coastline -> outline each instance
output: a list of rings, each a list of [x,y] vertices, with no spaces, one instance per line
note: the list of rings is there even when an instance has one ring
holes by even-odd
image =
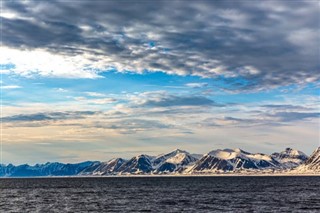
[[[240,173],[230,174],[225,173],[223,174],[170,174],[166,175],[156,174],[149,174],[141,175],[137,174],[115,175],[88,175],[66,176],[32,176],[18,177],[20,176],[14,177],[0,177],[0,181],[2,179],[33,179],[33,178],[37,179],[40,178],[47,179],[53,178],[51,179],[60,178],[136,178],[153,178],[165,177],[163,178],[170,177],[178,177],[176,178],[183,177],[309,177],[320,177],[320,173],[288,173],[266,174],[238,174]]]

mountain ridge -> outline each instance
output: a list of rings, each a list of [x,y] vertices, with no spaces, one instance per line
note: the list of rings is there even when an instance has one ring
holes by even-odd
[[[0,165],[0,177],[28,177],[35,176],[39,177],[46,176],[101,176],[134,175],[185,175],[233,173],[244,173],[242,172],[259,173],[285,172],[298,173],[311,172],[315,171],[320,173],[320,147],[318,147],[309,158],[306,154],[298,150],[288,148],[283,151],[274,153],[270,155],[259,153],[251,153],[238,148],[234,149],[229,148],[212,150],[203,155],[197,154],[191,154],[188,152],[180,149],[176,149],[168,153],[161,154],[156,156],[152,156],[144,154],[137,155],[129,159],[115,158],[105,162],[95,161],[88,161],[72,164],[68,163],[66,164],[57,162],[41,164],[36,164],[32,166],[25,164],[16,166],[12,164],[4,165]]]
[[[295,171],[299,173],[303,173],[307,172],[312,173],[320,173],[320,147],[318,147],[311,155],[305,163],[295,168]]]

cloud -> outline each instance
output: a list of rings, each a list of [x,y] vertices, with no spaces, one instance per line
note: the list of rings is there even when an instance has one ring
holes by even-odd
[[[224,118],[220,118],[212,119],[212,121],[214,121],[222,126],[235,126],[242,127],[265,126],[284,126],[293,124],[294,122],[301,121],[316,119],[320,117],[320,113],[316,112],[291,112],[281,111],[274,113],[262,112],[255,115],[246,114],[245,117],[239,117],[225,116]]]
[[[88,95],[86,96],[97,97],[106,97],[106,95],[102,93],[94,92],[85,92],[84,94]]]
[[[149,100],[143,103],[143,106],[154,107],[161,107],[180,106],[211,106],[216,105],[215,102],[207,98],[199,96],[188,96],[182,97],[176,96],[170,95],[172,96],[162,97],[161,99],[155,100]]]
[[[86,67],[85,63],[92,64],[88,60],[81,56],[76,56],[72,57],[55,54],[51,53],[46,50],[42,49],[37,49],[21,50],[5,47],[0,48],[0,54],[4,56],[0,60],[0,65],[11,65],[10,68],[5,69],[5,74],[17,74],[28,78],[40,76],[44,77],[55,78],[88,78],[90,79],[101,78],[96,70]]]
[[[280,121],[285,122],[289,122],[301,120],[316,118],[320,119],[320,113],[316,112],[279,112],[272,115],[270,116],[275,117],[277,117]]]
[[[269,104],[265,105],[262,105],[261,107],[270,109],[279,110],[308,110],[309,108],[301,106],[296,105],[282,104]]]
[[[71,119],[80,119],[85,117],[83,116],[88,116],[97,114],[99,112],[91,111],[67,111],[65,112],[53,112],[43,113],[25,114],[21,114],[4,117],[2,118],[3,122],[27,122],[46,121],[53,121]]]
[[[205,1],[190,2],[176,1],[146,2],[136,1],[124,4],[120,1],[85,1],[69,2],[56,0],[48,2],[28,1],[3,1],[3,50],[6,54],[1,63],[16,65],[6,70],[26,77],[37,75],[49,77],[80,78],[99,78],[102,72],[112,70],[141,73],[148,71],[152,72],[161,71],[169,74],[192,75],[223,80],[236,89],[248,90],[259,89],[268,89],[291,84],[304,84],[320,80],[320,70],[318,45],[320,41],[319,34],[319,6],[317,1],[294,1],[290,2],[274,1],[263,2]]]
[[[201,88],[209,86],[208,85],[208,83],[187,83],[186,85],[187,87],[196,88]]]
[[[115,130],[122,134],[131,134],[143,131],[161,129],[166,129],[173,128],[173,125],[167,124],[165,124],[157,120],[143,119],[134,118],[132,119],[128,119],[112,120],[114,121],[108,123],[104,122],[96,122],[92,124],[91,124],[87,127],[90,127]]]
[[[95,105],[102,105],[109,104],[117,102],[117,99],[113,98],[93,98],[79,97],[75,97],[74,99],[79,102],[81,102],[85,104],[92,105],[92,104]],[[96,95],[94,96],[92,97],[97,97],[98,93],[93,95]]]
[[[219,104],[208,98],[203,96],[191,95],[185,96],[187,95],[178,95],[170,94],[166,92],[162,91],[156,91],[154,92],[148,92],[142,93],[137,96],[133,97],[131,101],[135,104],[140,107],[142,106],[147,107],[172,107],[193,106],[215,106],[220,107],[224,105]]]
[[[18,89],[23,88],[21,86],[17,85],[3,85],[5,86],[0,86],[2,90],[3,89]]]
[[[60,92],[68,92],[68,90],[61,88],[55,88],[55,91]]]

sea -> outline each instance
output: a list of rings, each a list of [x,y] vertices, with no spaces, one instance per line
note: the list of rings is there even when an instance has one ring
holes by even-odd
[[[320,212],[320,177],[314,176],[308,177],[304,176],[248,177],[225,176],[213,177],[202,177],[102,177],[32,178],[6,178],[0,179],[0,212],[42,212],[46,213],[53,212],[166,212],[190,212],[194,213],[207,212]]]

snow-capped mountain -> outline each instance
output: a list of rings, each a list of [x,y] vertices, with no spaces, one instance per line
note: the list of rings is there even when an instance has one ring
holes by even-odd
[[[182,172],[185,168],[185,167],[197,161],[198,159],[191,154],[186,151],[178,149],[175,150],[167,154],[157,156],[153,161],[154,169],[155,169],[154,173],[163,173]]]
[[[152,163],[153,157],[146,155],[141,155],[134,157],[122,164],[117,170],[118,173],[123,174],[147,174],[152,172],[153,170]]]
[[[164,174],[180,172],[184,170],[186,166],[190,165],[198,160],[191,154],[186,151],[178,149],[166,154],[163,154],[153,157],[146,155],[141,155],[134,157],[130,160],[126,160],[119,158],[113,159],[107,162],[105,162],[94,164],[92,166],[85,169],[79,175],[106,175],[129,174]]]
[[[307,167],[312,170],[320,170],[320,147],[318,147],[310,157],[307,161],[306,164]]]
[[[122,164],[123,164],[127,161],[121,158],[114,158],[116,159],[112,159],[106,162],[98,162],[87,168],[83,170],[80,174],[81,175],[113,175],[117,174],[118,170]]]
[[[271,155],[272,159],[273,158],[282,164],[284,167],[289,168],[293,168],[298,166],[302,164],[306,161],[307,161],[308,157],[306,154],[300,151],[290,148],[286,148],[285,150],[279,153],[276,152]]]
[[[318,147],[313,153],[307,161],[302,165],[296,168],[295,172],[299,172],[299,173],[303,172],[314,173],[320,173],[320,147]]]
[[[156,166],[164,162],[168,159],[175,156],[176,155],[180,153],[187,153],[186,151],[178,149],[176,149],[173,151],[165,154],[161,154],[155,157],[153,161],[153,165]]]
[[[214,150],[205,155],[195,163],[193,167],[189,168],[188,173],[211,172],[224,172],[242,170],[247,170],[252,169],[250,170],[267,169],[277,169],[281,168],[281,164],[277,161],[271,157],[267,155],[258,153],[254,154],[244,151],[240,149],[217,149],[219,150]]]
[[[320,174],[320,146],[312,155],[309,159],[303,152],[289,148],[284,151],[270,155],[258,153],[251,153],[238,149],[218,149],[201,156],[193,154],[183,150],[177,149],[171,152],[154,157],[142,154],[127,160],[121,158],[117,158],[104,162],[90,161],[74,164],[53,163],[39,164],[32,166],[26,164],[17,166],[11,164],[7,165],[0,165],[0,177],[44,176],[62,176],[85,175],[96,175],[100,176],[107,175],[136,175],[177,174],[190,175],[220,173],[242,173],[259,174],[259,172],[266,174],[273,172],[280,174],[284,172],[291,173],[307,173]]]
[[[2,165],[0,165],[0,176],[9,177],[13,177],[34,176],[71,176],[79,174],[80,172],[86,168],[91,166],[97,162],[87,161],[85,162],[74,164],[66,164],[54,162],[55,163],[38,164],[31,166],[27,164],[16,166],[10,164],[6,166]]]

